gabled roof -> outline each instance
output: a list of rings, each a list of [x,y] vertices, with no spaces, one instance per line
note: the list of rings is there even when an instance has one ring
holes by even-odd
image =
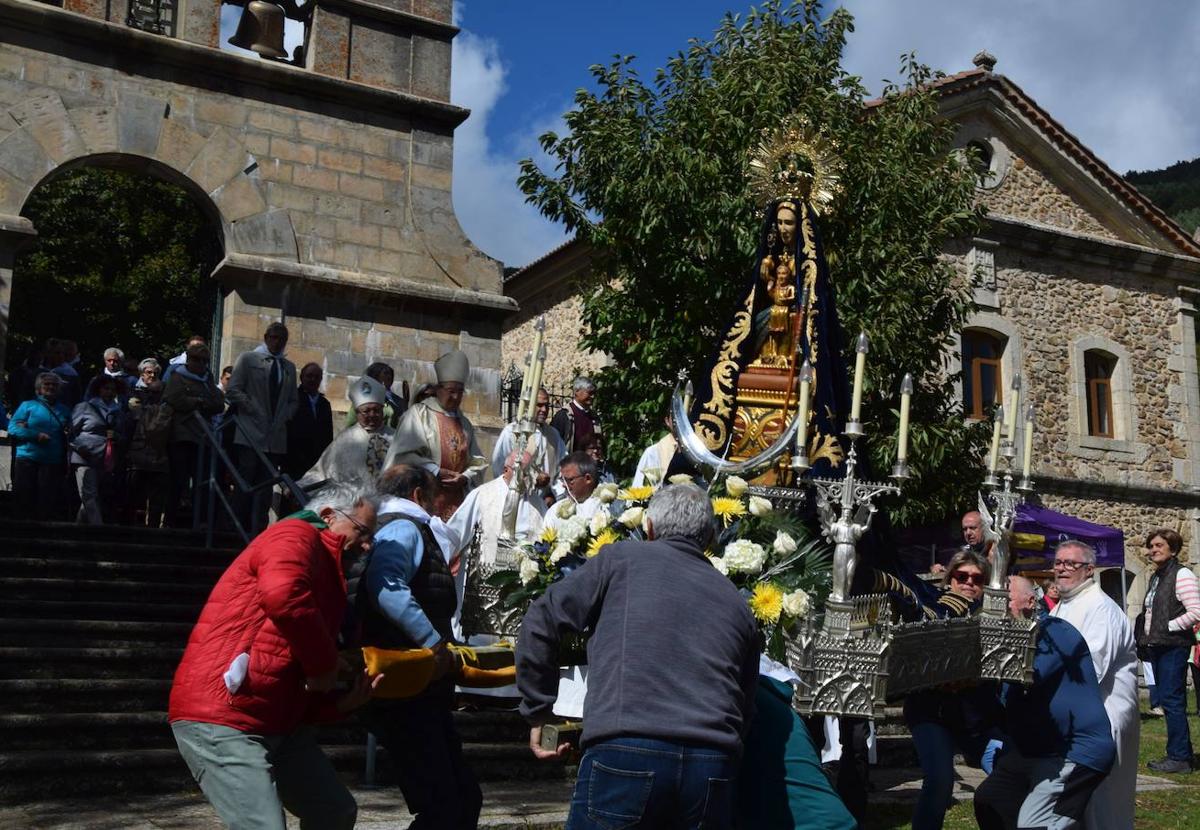
[[[1005,76],[991,71],[995,59],[982,54],[976,58],[976,68],[940,78],[930,83],[928,88],[936,91],[943,102],[949,103],[951,98],[986,88],[991,89],[1045,135],[1054,146],[1070,158],[1131,211],[1184,253],[1191,256],[1200,256],[1200,244],[1168,215],[1104,162],[1017,85]],[[879,106],[884,100],[876,98],[866,104],[870,107]]]

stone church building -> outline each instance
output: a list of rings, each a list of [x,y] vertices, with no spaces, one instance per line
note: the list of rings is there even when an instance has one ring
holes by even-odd
[[[110,0],[0,1],[0,361],[4,351],[17,250],[38,233],[21,211],[34,187],[83,164],[118,167],[154,175],[184,187],[219,231],[224,255],[212,276],[223,294],[216,312],[221,366],[259,343],[269,321],[284,319],[290,330],[289,357],[299,366],[314,360],[325,369],[326,393],[336,409],[347,410],[346,383],[376,359],[393,364],[398,380],[432,380],[432,361],[448,349],[463,348],[473,367],[464,411],[482,427],[497,427],[501,324],[516,304],[502,293],[501,265],[476,249],[459,228],[451,202],[452,133],[469,112],[450,103],[452,0],[314,0],[299,61],[259,59],[219,50],[221,0]]]
[[[942,112],[959,124],[958,145],[975,145],[988,166],[980,175],[978,194],[989,215],[978,238],[957,240],[945,253],[973,283],[977,310],[960,335],[951,370],[963,369],[963,412],[976,418],[1006,394],[1016,373],[1023,377],[1022,400],[1036,406],[1034,448],[1036,489],[1044,506],[1124,531],[1130,609],[1139,608],[1145,589],[1143,545],[1146,531],[1159,526],[1177,528],[1185,537],[1185,557],[1200,540],[1200,379],[1198,375],[1196,314],[1200,298],[1200,245],[1067,131],[1011,80],[993,71],[995,59],[981,53],[973,69],[938,81]],[[579,353],[575,341],[581,324],[577,284],[589,274],[587,246],[571,241],[510,276],[504,288],[522,307],[505,325],[504,362],[518,361],[527,347],[533,317],[546,313],[551,356],[545,372],[550,383],[563,383],[573,370],[602,366],[604,356]]]

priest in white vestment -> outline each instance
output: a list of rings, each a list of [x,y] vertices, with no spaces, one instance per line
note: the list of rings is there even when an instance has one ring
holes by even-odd
[[[558,471],[560,461],[566,454],[565,446],[557,430],[547,424],[550,405],[549,395],[545,389],[540,389],[536,396],[534,414],[535,431],[526,440],[525,451],[531,454],[533,466],[538,472],[535,484],[539,491],[546,492]],[[497,439],[492,456],[492,468],[494,476],[500,476],[509,456],[515,449],[515,424],[507,424]]]
[[[599,483],[596,464],[591,455],[585,451],[578,451],[567,455],[560,464],[559,479],[566,494],[550,508],[545,517],[543,524],[548,527],[557,527],[572,516],[578,516],[588,522],[601,509],[611,510],[610,506],[602,501],[595,493]]]
[[[1060,543],[1055,551],[1054,572],[1061,599],[1050,614],[1067,621],[1077,628],[1086,641],[1092,656],[1104,706],[1110,721],[1117,750],[1117,760],[1107,778],[1097,787],[1086,809],[1084,826],[1092,830],[1133,830],[1140,724],[1137,691],[1137,663],[1134,635],[1126,613],[1103,592],[1094,578],[1096,555],[1091,545],[1073,540]]]
[[[356,423],[342,431],[324,451],[312,468],[298,482],[302,488],[308,488],[327,480],[363,486],[373,484],[384,468],[384,460],[388,453],[393,432],[385,426],[384,407],[386,391],[382,385],[370,377],[364,376],[349,385],[348,393],[356,414]]]
[[[460,410],[470,365],[464,353],[456,350],[441,356],[435,363],[437,382],[433,396],[413,404],[401,419],[385,462],[385,468],[400,463],[423,467],[438,477],[440,487],[434,506],[435,514],[447,519],[461,503],[470,489],[482,483],[486,475],[488,464],[477,443],[474,427]]]
[[[666,420],[667,434],[658,441],[645,449],[636,466],[632,481],[632,486],[637,487],[648,485],[659,485],[665,478],[668,469],[677,449],[677,444],[672,431],[671,418],[668,414]]]
[[[492,565],[496,562],[503,521],[503,513],[512,477],[512,466],[517,452],[511,452],[501,469],[501,476],[471,491],[447,523],[449,529],[460,540],[456,556],[461,558],[471,544],[478,526],[480,533],[479,560],[471,564],[472,569],[482,565]],[[516,524],[516,543],[532,542],[540,532],[545,505],[537,495],[528,491],[519,500]],[[461,614],[465,598],[467,568],[458,567],[455,571],[455,581],[458,603],[452,622],[455,638],[462,640]],[[492,697],[513,698],[520,697],[514,685],[491,689],[469,689],[469,693]],[[468,645],[479,646],[490,645],[498,639],[493,635],[469,633],[465,640]],[[526,454],[523,462],[527,469],[532,462],[531,456]]]

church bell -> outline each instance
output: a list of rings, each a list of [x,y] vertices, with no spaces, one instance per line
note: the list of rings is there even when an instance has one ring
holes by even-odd
[[[263,57],[282,59],[289,57],[284,49],[284,30],[285,12],[281,6],[262,0],[251,0],[245,7],[235,33],[228,41],[232,45],[251,50]]]

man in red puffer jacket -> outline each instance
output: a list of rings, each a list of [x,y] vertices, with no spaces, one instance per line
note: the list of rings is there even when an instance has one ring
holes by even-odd
[[[221,819],[232,828],[286,830],[283,807],[300,818],[302,828],[353,828],[357,805],[316,742],[313,724],[337,718],[367,701],[372,683],[364,676],[339,697],[333,690],[338,671],[337,636],[347,604],[343,562],[368,548],[376,523],[376,499],[347,486],[332,486],[318,494],[305,512],[279,522],[255,538],[222,575],[201,613],[174,678],[169,705],[169,720],[183,759]]]

